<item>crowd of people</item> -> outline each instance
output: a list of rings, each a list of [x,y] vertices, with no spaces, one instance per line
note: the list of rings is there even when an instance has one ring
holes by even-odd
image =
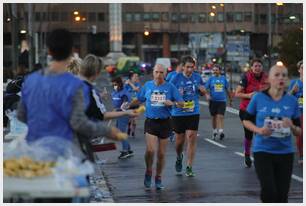
[[[153,163],[156,155],[155,188],[159,190],[163,189],[162,177],[168,140],[174,133],[175,139],[176,160],[173,165],[176,173],[183,173],[184,153],[186,157],[185,172],[186,177],[194,177],[193,162],[195,157],[200,117],[200,96],[204,96],[209,103],[209,109],[212,121],[212,138],[222,140],[227,136],[224,130],[224,116],[227,103],[231,107],[233,97],[230,93],[228,80],[221,73],[222,68],[218,65],[214,65],[212,69],[213,74],[205,84],[196,70],[196,60],[191,56],[184,56],[176,65],[176,70],[167,74],[167,69],[161,64],[155,65],[153,71],[153,80],[146,81],[144,85],[140,84],[138,74],[131,73],[125,82],[120,76],[111,79],[113,90],[111,94],[114,111],[107,111],[103,101],[102,94],[96,89],[93,83],[99,75],[104,65],[102,59],[89,53],[82,61],[71,59],[72,48],[73,44],[70,32],[64,29],[58,29],[51,32],[47,41],[48,52],[52,59],[48,66],[32,73],[27,75],[22,81],[20,100],[18,106],[18,119],[26,123],[29,129],[26,138],[27,142],[31,143],[46,136],[55,136],[67,139],[77,144],[87,157],[93,161],[92,152],[90,148],[90,139],[95,137],[104,136],[122,142],[122,149],[118,158],[123,159],[132,157],[134,153],[128,138],[135,137],[136,119],[139,114],[136,109],[142,104],[146,107],[144,129],[146,146],[145,157],[144,187],[150,190],[153,173]],[[302,143],[303,81],[303,62],[298,62],[299,79],[291,81],[286,93],[286,82],[288,78],[288,70],[283,64],[277,64],[271,67],[267,75],[263,70],[263,64],[258,58],[251,61],[251,67],[249,71],[243,74],[235,93],[235,97],[241,99],[239,114],[244,130],[244,146],[245,164],[249,169],[252,165],[251,152],[253,152],[255,169],[261,186],[261,201],[266,202],[288,202],[288,194],[292,172],[294,155],[293,136],[296,136],[299,159],[299,163],[302,163],[303,154]],[[106,125],[105,120],[116,118],[116,124],[113,128]]]

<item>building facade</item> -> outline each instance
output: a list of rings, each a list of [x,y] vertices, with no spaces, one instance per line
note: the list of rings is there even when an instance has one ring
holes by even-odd
[[[288,29],[297,27],[302,29],[302,19],[303,5],[290,3],[281,5],[271,4],[241,3],[229,4],[188,3],[183,4],[163,3],[152,4],[148,3],[137,4],[133,3],[122,4],[123,52],[128,55],[137,55],[144,61],[153,63],[156,57],[178,57],[184,54],[193,54],[204,61],[212,56],[221,55],[227,50],[227,61],[240,61],[239,56],[245,58],[252,56],[262,56],[268,53],[268,45],[276,46],[282,34]],[[109,51],[109,23],[108,10],[109,4],[103,3],[63,4],[55,3],[53,4],[32,4],[32,29],[35,46],[38,54],[45,53],[44,46],[47,32],[55,28],[66,28],[73,32],[74,36],[75,47],[82,57],[88,53],[93,53],[104,57]],[[17,4],[16,15],[11,11],[12,4],[4,4],[4,46],[8,47],[12,42],[11,32],[13,28],[12,19],[16,19],[18,32],[22,30],[23,34],[19,34],[19,41],[27,36],[29,13],[29,4]],[[235,42],[243,46],[234,49]],[[148,31],[148,35],[144,35],[144,31]]]

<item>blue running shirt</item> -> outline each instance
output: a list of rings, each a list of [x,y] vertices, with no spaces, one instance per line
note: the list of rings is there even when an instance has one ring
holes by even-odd
[[[137,96],[137,91],[134,91],[132,87],[128,84],[125,84],[124,89],[125,87],[125,91],[126,90],[130,93],[131,99],[138,97]],[[140,88],[141,88],[141,84],[138,82],[134,83],[133,83],[135,87]]]
[[[273,128],[274,131],[270,137],[265,137],[256,133],[253,146],[253,152],[266,152],[276,154],[285,154],[294,152],[294,148],[292,142],[292,134],[290,133],[287,135],[284,133],[282,137],[276,130],[282,129],[281,120],[284,116],[290,119],[295,119],[300,117],[300,113],[296,99],[292,95],[284,94],[280,100],[276,101],[271,98],[266,92],[259,92],[254,95],[249,104],[247,108],[247,112],[252,115],[256,115],[256,126],[260,128],[264,126],[265,122],[273,120],[273,123],[267,126]]]
[[[226,102],[226,92],[228,88],[228,82],[224,75],[218,77],[214,76],[211,76],[206,83],[205,86],[210,92],[212,102],[213,101],[221,101]]]
[[[174,101],[178,102],[182,102],[183,100],[178,91],[173,85],[167,82],[164,83],[158,86],[156,85],[154,80],[152,80],[145,83],[137,97],[140,102],[145,102],[146,109],[145,116],[148,118],[155,119],[159,118],[160,119],[164,119],[170,117],[170,113],[171,107],[166,107],[163,102],[166,100]]]
[[[170,81],[178,90],[179,92],[182,96],[185,103],[184,104],[184,108],[180,108],[174,107],[173,108],[171,112],[172,116],[188,116],[192,115],[199,114],[199,89],[198,91],[199,86],[204,86],[203,80],[199,74],[193,72],[191,76],[190,77],[186,77],[183,73],[179,73],[173,77]]]
[[[171,79],[177,74],[179,74],[175,71],[171,71],[173,72],[168,73],[165,80],[168,82],[170,82]]]
[[[116,110],[121,110],[120,108],[123,103],[126,102],[130,102],[131,100],[129,92],[125,89],[123,89],[119,91],[113,91],[111,94],[112,98],[112,102],[113,106]]]

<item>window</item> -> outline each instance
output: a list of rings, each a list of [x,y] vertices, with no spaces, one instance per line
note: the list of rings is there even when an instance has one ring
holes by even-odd
[[[34,20],[37,21],[41,21],[41,15],[40,14],[42,13],[38,12],[35,12],[34,16]]]
[[[217,21],[220,22],[224,22],[224,13],[219,12],[218,14],[217,12]]]
[[[278,14],[277,21],[278,24],[283,24],[284,21],[283,20],[284,16],[282,14]]]
[[[216,17],[214,16],[208,15],[208,22],[215,22]]]
[[[173,22],[177,22],[178,20],[178,14],[176,13],[172,13],[171,16],[171,21]]]
[[[134,20],[138,22],[141,21],[142,21],[142,17],[141,13],[135,13],[134,16]]]
[[[91,22],[96,22],[97,18],[96,17],[96,13],[94,12],[89,12],[88,15],[88,21]]]
[[[143,16],[143,20],[146,21],[151,21],[151,20],[152,16],[151,18],[152,14],[150,13],[144,13]]]
[[[42,14],[41,17],[42,17],[42,21],[48,21],[49,17],[47,12],[42,12],[44,13],[40,13]]]
[[[180,21],[183,22],[188,22],[188,14],[186,13],[181,13],[180,16]]]
[[[267,15],[265,14],[260,14],[260,24],[266,24],[267,22]]]
[[[132,19],[133,17],[131,13],[126,13],[125,16],[125,21],[128,22],[132,22]]]
[[[207,14],[206,13],[202,13],[200,14],[199,15],[199,22],[206,22],[207,20]]]
[[[169,21],[169,13],[167,13],[163,12],[161,16],[163,22],[164,21]]]
[[[51,20],[54,21],[59,21],[59,13],[57,12],[52,12],[51,15]]]
[[[241,22],[242,20],[242,13],[240,12],[235,12],[235,21],[237,22]]]
[[[255,14],[255,24],[257,25],[259,22],[259,15],[257,14]]]
[[[60,21],[68,21],[68,13],[66,12],[62,12],[60,16]]]
[[[103,13],[98,13],[98,21],[104,22],[105,20],[105,14]]]
[[[271,23],[274,24],[276,23],[276,14],[275,13],[271,15]]]
[[[227,22],[233,22],[234,20],[234,13],[233,12],[230,12],[226,13],[226,18]]]
[[[249,22],[253,21],[252,20],[252,13],[250,12],[245,12],[244,15],[244,21]]]
[[[159,21],[160,19],[160,13],[155,12],[155,13],[152,14],[152,20],[155,21]]]
[[[191,12],[189,19],[190,17],[190,22],[196,23],[198,20],[198,14],[192,13]]]

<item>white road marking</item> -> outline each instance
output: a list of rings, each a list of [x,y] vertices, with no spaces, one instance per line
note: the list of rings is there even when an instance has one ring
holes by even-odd
[[[238,115],[239,115],[239,110],[236,109],[232,107],[228,107],[227,105],[226,110],[227,112],[232,113]],[[199,105],[200,104],[207,106],[208,106],[208,102],[204,101],[199,101]]]
[[[293,179],[300,182],[303,182],[303,178],[300,177],[296,175],[292,174],[291,178],[292,176],[292,180]],[[239,152],[236,152],[234,153],[240,156],[244,157],[244,154]],[[252,161],[254,161],[253,157],[251,157]]]
[[[203,139],[213,144],[222,148],[226,148],[226,146],[212,140],[208,138]]]

